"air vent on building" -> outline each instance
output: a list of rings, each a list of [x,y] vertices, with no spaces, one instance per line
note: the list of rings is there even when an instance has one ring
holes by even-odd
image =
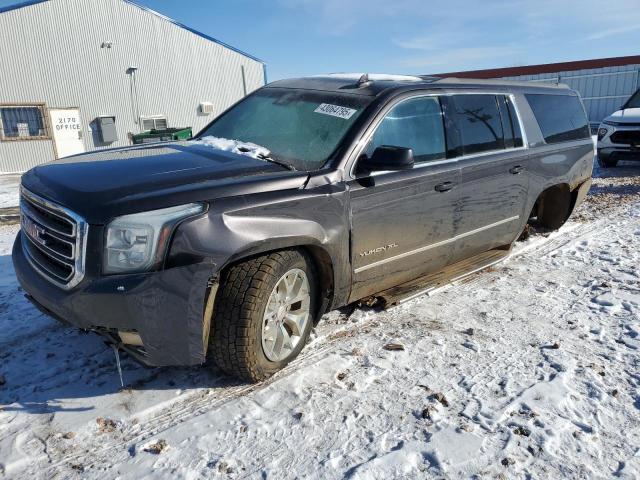
[[[141,117],[141,125],[143,131],[156,130],[163,130],[168,127],[168,123],[166,117],[156,116],[158,117]]]
[[[199,109],[201,114],[205,115],[209,115],[213,113],[214,111],[214,107],[213,103],[209,102],[201,102],[200,105]]]

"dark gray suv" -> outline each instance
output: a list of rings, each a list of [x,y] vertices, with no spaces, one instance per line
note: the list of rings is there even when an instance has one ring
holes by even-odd
[[[34,168],[22,177],[22,229],[14,245],[13,259],[18,279],[36,306],[63,322],[100,333],[147,365],[196,365],[212,359],[223,371],[254,381],[266,378],[298,356],[314,324],[326,311],[369,297],[391,304],[504,258],[531,217],[547,228],[559,228],[589,190],[594,148],[579,95],[566,87],[422,77],[332,75],[279,81],[258,90],[223,113],[191,141],[99,151]]]

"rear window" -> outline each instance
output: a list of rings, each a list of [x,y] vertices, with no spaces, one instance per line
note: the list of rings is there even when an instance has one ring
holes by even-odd
[[[563,95],[525,94],[539,125],[546,143],[551,144],[581,139],[590,138],[590,131],[584,109],[577,96]]]

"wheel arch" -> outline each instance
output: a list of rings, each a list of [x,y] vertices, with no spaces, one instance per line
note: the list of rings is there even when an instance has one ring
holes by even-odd
[[[266,244],[251,245],[236,253],[220,268],[218,277],[223,278],[225,273],[234,266],[255,257],[269,254],[284,250],[300,250],[310,258],[318,277],[317,282],[320,298],[318,309],[315,313],[314,322],[317,323],[322,315],[331,309],[334,300],[336,283],[334,261],[328,250],[316,240],[311,238],[301,239],[281,239],[275,242],[269,241],[269,248],[263,248]]]

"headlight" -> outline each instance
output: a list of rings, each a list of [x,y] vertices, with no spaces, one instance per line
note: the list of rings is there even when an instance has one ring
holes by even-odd
[[[157,268],[162,262],[166,247],[173,228],[178,221],[203,212],[206,208],[201,204],[194,203],[185,205],[117,217],[107,225],[105,239],[105,248],[103,258],[103,269],[104,273],[142,272]]]
[[[598,139],[599,141],[603,139],[607,134],[608,133],[608,129],[604,128],[599,128],[598,133]]]

